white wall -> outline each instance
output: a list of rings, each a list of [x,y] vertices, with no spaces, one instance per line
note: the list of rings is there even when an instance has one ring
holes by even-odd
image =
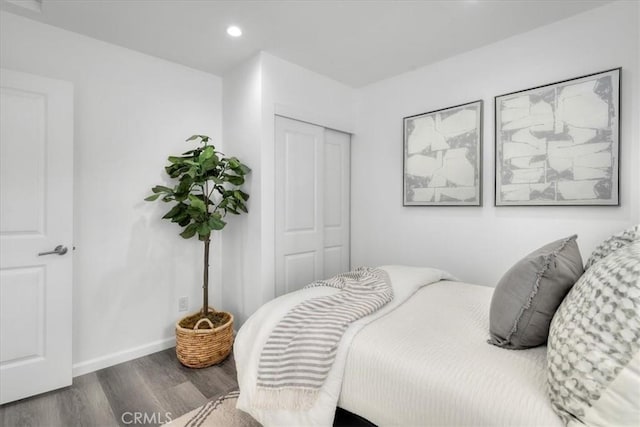
[[[247,61],[225,76],[223,82],[224,140],[230,151],[226,154],[236,156],[253,170],[247,177],[244,189],[250,196],[247,206],[249,213],[238,216],[229,215],[226,219],[228,224],[221,233],[222,245],[222,308],[234,314],[236,331],[247,316],[244,307],[245,296],[260,291],[261,265],[262,260],[261,247],[261,204],[262,198],[260,177],[262,169],[261,163],[262,77],[262,67],[259,55]]]
[[[224,118],[225,142],[238,153],[243,152],[247,158],[240,157],[253,169],[247,191],[251,195],[248,218],[229,218],[229,225],[223,232],[223,291],[223,304],[233,308],[238,321],[237,327],[263,303],[273,298],[275,294],[275,261],[274,257],[275,229],[274,183],[275,179],[274,126],[276,114],[351,133],[354,126],[355,90],[340,83],[269,54],[262,52],[257,57],[224,75]],[[257,115],[252,108],[257,99],[260,104],[260,111]]]
[[[637,56],[636,81],[636,100],[640,100],[640,52]],[[638,144],[640,144],[640,119],[637,119],[636,133],[633,139]],[[640,26],[640,5],[636,12],[636,28]],[[640,30],[637,29],[636,33],[637,46],[640,51]],[[640,117],[640,103],[639,101],[637,105],[636,103],[635,116],[636,118]],[[636,161],[635,165],[640,165],[640,149],[638,149],[636,155],[637,153]],[[637,218],[638,222],[640,222],[640,218]],[[636,203],[640,204],[640,200]],[[636,173],[640,174],[640,172]]]
[[[352,265],[371,265],[397,263],[432,266],[448,270],[464,280],[493,286],[515,261],[544,243],[576,233],[585,260],[595,245],[608,235],[640,221],[640,191],[638,123],[640,114],[638,94],[639,77],[638,2],[617,2],[585,13],[375,84],[359,90],[355,137],[352,143]],[[494,207],[494,105],[493,96],[608,69],[622,66],[621,145],[621,207]],[[484,148],[483,165],[484,207],[402,207],[402,118],[408,116],[477,100],[484,99]]]
[[[75,226],[73,313],[74,318],[73,341],[74,374],[85,372],[173,345],[174,323],[182,314],[177,311],[178,296],[189,296],[192,311],[199,307],[201,295],[202,244],[195,240],[185,241],[178,236],[179,227],[160,218],[167,209],[166,205],[142,202],[152,186],[163,182],[166,156],[187,150],[186,138],[194,133],[208,134],[220,142],[222,121],[221,102],[221,81],[218,77],[3,12],[0,23],[0,63],[2,67],[72,82],[75,90],[74,206]],[[214,296],[219,295],[219,255],[213,261]],[[212,251],[218,254],[220,245],[217,241]]]

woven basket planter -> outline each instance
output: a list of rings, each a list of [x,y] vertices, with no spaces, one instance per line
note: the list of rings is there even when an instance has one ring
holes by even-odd
[[[214,328],[210,320],[206,318],[199,320],[193,329],[182,328],[179,321],[176,325],[176,352],[178,360],[185,366],[193,368],[204,368],[221,362],[230,354],[233,343],[233,317],[231,313],[222,312],[228,316],[228,321],[221,326]],[[202,323],[208,323],[210,329],[201,329]]]

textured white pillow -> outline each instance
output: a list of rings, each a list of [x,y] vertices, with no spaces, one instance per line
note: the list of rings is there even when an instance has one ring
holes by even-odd
[[[625,246],[636,242],[640,242],[640,225],[635,225],[635,226],[611,236],[598,245],[591,254],[584,266],[585,271],[600,260],[606,257],[613,252]]]
[[[593,264],[573,287],[557,311],[551,323],[547,354],[549,395],[554,409],[566,424],[605,426],[640,426],[640,241],[626,245]]]

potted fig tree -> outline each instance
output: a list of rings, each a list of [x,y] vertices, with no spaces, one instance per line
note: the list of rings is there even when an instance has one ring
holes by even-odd
[[[163,218],[179,225],[183,230],[179,235],[186,239],[197,237],[204,244],[203,293],[202,310],[179,320],[176,325],[176,351],[179,361],[186,366],[200,368],[219,363],[227,357],[231,350],[233,342],[233,317],[231,313],[216,310],[209,306],[209,255],[212,232],[222,230],[227,223],[223,220],[227,214],[239,214],[248,212],[246,205],[249,195],[240,189],[250,169],[235,157],[227,157],[210,144],[210,137],[203,135],[193,135],[185,141],[200,144],[195,148],[187,151],[178,156],[170,156],[165,170],[174,183],[173,187],[158,185],[152,188],[153,193],[144,200],[153,201],[159,199],[173,205]]]

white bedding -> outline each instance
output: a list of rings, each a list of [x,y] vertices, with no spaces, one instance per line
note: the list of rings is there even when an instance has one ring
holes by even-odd
[[[264,305],[243,326],[239,332],[234,347],[240,393],[237,406],[267,426],[331,426],[336,404],[380,426],[520,426],[561,427],[562,423],[552,410],[546,394],[546,347],[523,350],[506,350],[488,344],[489,308],[493,288],[450,281],[440,281],[416,290],[416,283],[447,278],[441,271],[411,267],[391,266],[386,268],[392,281],[396,298],[381,310],[352,324],[343,337],[336,359],[314,408],[304,413],[285,411],[264,411],[253,405],[260,353],[270,331],[289,310],[303,300],[336,292],[333,288],[311,288],[285,295]]]
[[[401,266],[381,266],[388,274],[394,291],[394,299],[375,313],[360,319],[351,324],[342,337],[334,362],[312,408],[306,411],[298,411],[279,409],[263,409],[256,402],[256,390],[257,374],[261,351],[271,331],[288,311],[302,301],[311,298],[340,292],[336,288],[320,287],[310,288],[284,295],[265,304],[249,318],[239,331],[234,346],[234,355],[236,362],[240,392],[237,408],[249,413],[264,426],[331,426],[339,396],[347,356],[350,344],[359,331],[368,324],[392,311],[413,295],[420,287],[446,279],[453,279],[448,273],[436,269]]]
[[[408,301],[393,312],[363,328],[353,340],[347,359],[339,403],[340,407],[364,417],[378,426],[562,426],[561,421],[552,410],[546,391],[546,347],[523,350],[507,350],[487,344],[489,320],[489,309],[493,288],[450,281],[442,281],[421,289]]]

